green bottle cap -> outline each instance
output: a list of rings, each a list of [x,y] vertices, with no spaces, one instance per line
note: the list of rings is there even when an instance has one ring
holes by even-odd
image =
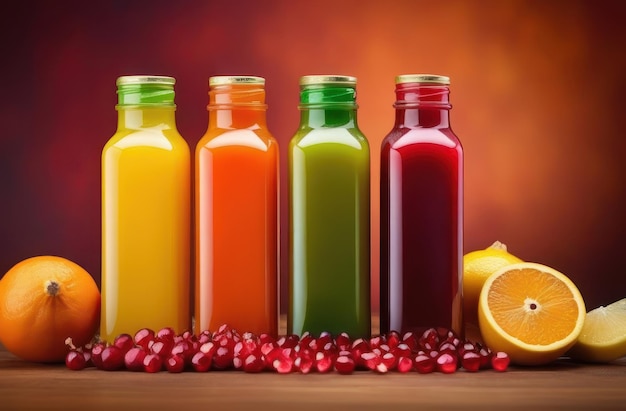
[[[138,75],[133,76],[121,76],[116,80],[118,99],[118,103],[117,107],[124,107],[141,105],[144,106],[175,106],[174,100],[175,96],[174,85],[176,80],[172,77],[166,76]]]
[[[353,109],[357,108],[356,101],[356,85],[357,79],[351,76],[335,75],[309,75],[301,77],[300,82],[300,108],[305,109],[323,108],[334,109]]]

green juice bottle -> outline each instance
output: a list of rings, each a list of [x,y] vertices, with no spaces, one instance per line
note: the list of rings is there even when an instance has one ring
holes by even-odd
[[[301,118],[299,128],[289,145],[289,291],[288,333],[300,335],[306,331],[316,335],[325,331],[335,335],[346,331],[352,338],[369,337],[371,332],[370,289],[370,159],[369,144],[357,125],[356,78],[348,76],[316,76],[303,76],[300,81],[300,102]]]

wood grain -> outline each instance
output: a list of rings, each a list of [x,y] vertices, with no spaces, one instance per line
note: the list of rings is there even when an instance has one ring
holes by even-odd
[[[582,365],[563,359],[547,367],[535,368],[513,367],[503,373],[487,370],[472,374],[462,370],[450,375],[435,373],[426,375],[390,373],[382,375],[363,371],[347,376],[334,373],[281,375],[274,373],[248,374],[238,371],[171,374],[164,372],[156,374],[137,373],[125,371],[109,372],[92,369],[73,371],[66,369],[64,365],[44,365],[21,361],[0,347],[0,410],[26,410],[35,409],[58,410],[120,410],[141,409],[154,410],[169,409],[188,410],[200,407],[212,410],[226,409],[235,410],[256,407],[263,409],[295,409],[299,410],[350,409],[368,410],[441,409],[469,408],[525,410],[534,409],[624,409],[626,402],[626,358],[607,365]]]

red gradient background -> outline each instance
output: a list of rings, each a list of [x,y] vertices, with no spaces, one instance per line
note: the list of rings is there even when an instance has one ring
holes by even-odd
[[[214,74],[253,74],[267,78],[268,124],[280,143],[282,168],[282,296],[286,271],[286,147],[298,124],[298,78],[306,74],[342,74],[358,76],[359,122],[372,147],[372,293],[374,310],[378,308],[379,219],[379,145],[393,123],[394,78],[397,74],[424,72],[451,76],[452,125],[465,148],[465,252],[484,247],[499,239],[522,259],[548,264],[572,277],[590,308],[626,297],[626,274],[622,244],[626,226],[626,140],[621,126],[624,116],[621,104],[626,93],[626,2],[616,1],[308,1],[154,1],[69,2],[10,2],[0,15],[2,98],[0,102],[0,194],[0,274],[25,257],[54,253],[79,263],[100,281],[100,152],[116,126],[115,78],[125,74],[162,74],[177,77],[178,128],[193,148],[207,127],[207,79]]]

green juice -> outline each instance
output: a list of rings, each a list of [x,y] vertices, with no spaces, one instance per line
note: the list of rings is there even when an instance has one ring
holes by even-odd
[[[334,335],[345,331],[353,338],[370,336],[371,330],[370,293],[370,156],[368,142],[358,128],[356,121],[356,105],[354,99],[354,78],[334,76],[305,76],[301,81],[301,125],[289,145],[289,207],[290,211],[289,254],[289,295],[288,332],[299,335],[307,331],[315,335],[325,331]]]

